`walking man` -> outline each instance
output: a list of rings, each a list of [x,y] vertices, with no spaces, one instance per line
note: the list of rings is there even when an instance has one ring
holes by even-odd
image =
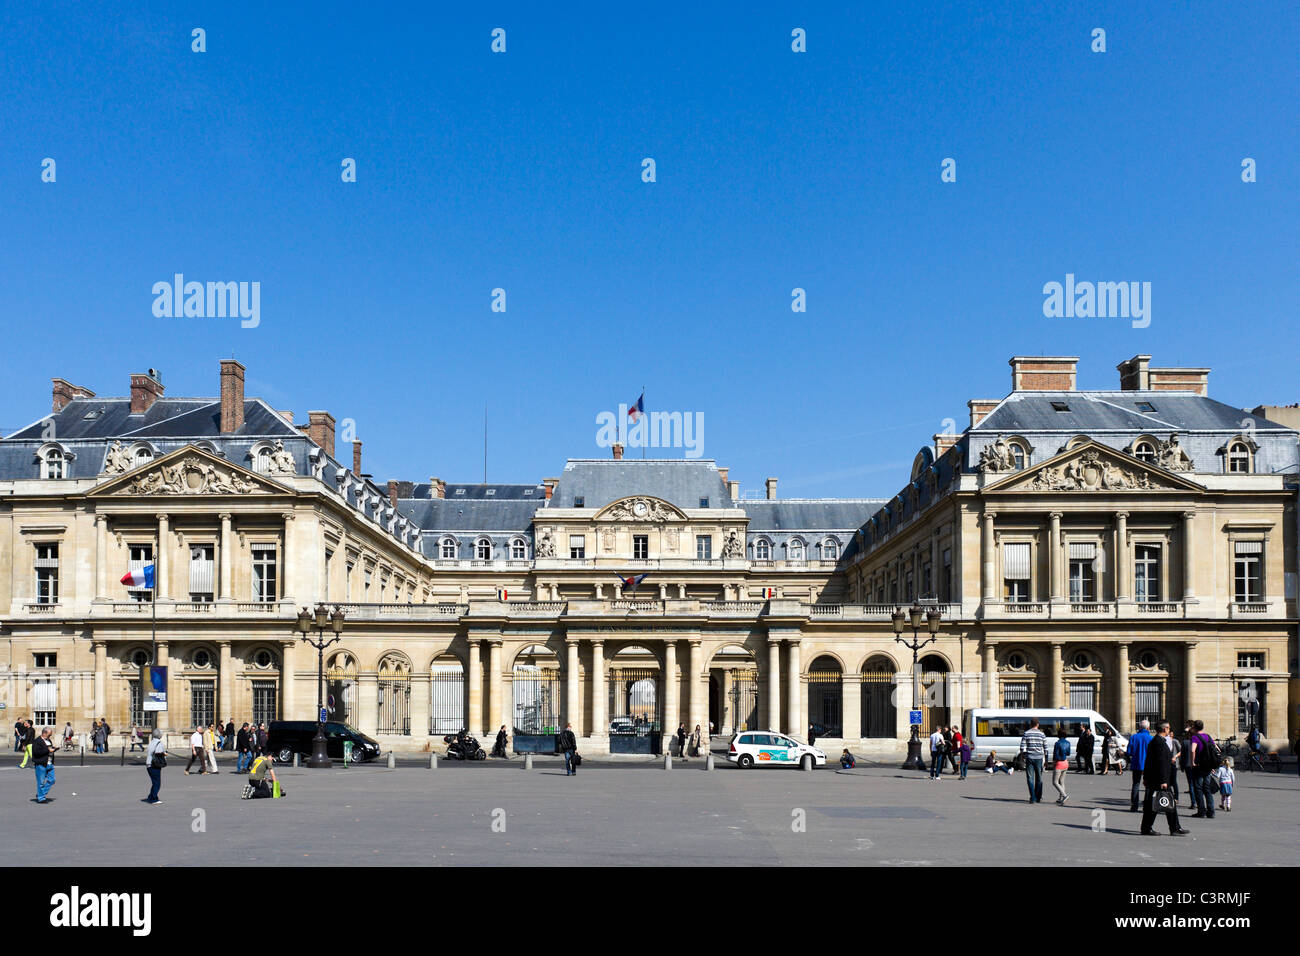
[[[679,756],[683,761],[687,761],[687,745],[686,747],[687,732],[684,723],[680,723],[676,735],[678,743]]]
[[[1025,774],[1031,803],[1041,803],[1043,786],[1042,774],[1046,757],[1046,736],[1039,728],[1038,718],[1031,718],[1029,729],[1022,734],[1019,750],[1026,758]]]
[[[53,755],[59,748],[52,736],[53,727],[44,727],[39,736],[34,738],[31,750],[31,757],[35,770],[37,788],[35,802],[39,804],[49,803],[48,794],[55,782]]]
[[[1163,721],[1158,726],[1158,735],[1152,739],[1143,756],[1144,764],[1143,777],[1146,789],[1140,832],[1143,836],[1159,835],[1152,828],[1156,818],[1155,797],[1161,791],[1168,791],[1176,773],[1172,740],[1169,722]],[[1188,831],[1181,827],[1177,815],[1177,800],[1170,793],[1168,809],[1164,811],[1171,835],[1184,836]]]
[[[1130,812],[1138,812],[1139,806],[1139,789],[1143,779],[1146,752],[1152,739],[1149,729],[1149,720],[1143,719],[1140,723],[1139,730],[1130,737],[1127,752],[1132,778],[1130,801]]]
[[[236,746],[238,754],[238,759],[236,773],[245,773],[252,757],[252,749],[249,724],[245,721],[238,732],[236,739]]]
[[[943,750],[945,743],[942,728],[936,728],[929,738],[931,757],[930,780],[941,780],[943,762]]]
[[[204,736],[202,728],[196,724],[195,729],[190,739],[191,757],[184,772],[188,776],[196,759],[199,765],[199,774],[201,775],[207,772],[205,758]]]
[[[1089,775],[1096,773],[1093,762],[1093,756],[1096,739],[1089,726],[1085,724],[1080,735],[1078,743],[1078,756],[1080,764],[1080,772]]]
[[[566,769],[566,775],[576,775],[577,767],[575,763],[577,748],[576,738],[570,723],[566,723],[565,727],[560,736],[560,746],[564,756]],[[683,742],[684,740],[684,727],[683,729]]]
[[[1188,765],[1192,772],[1192,789],[1195,800],[1196,810],[1192,817],[1197,818],[1213,819],[1215,814],[1214,796],[1210,789],[1210,778],[1222,761],[1218,758],[1217,749],[1211,737],[1204,733],[1204,722],[1196,719],[1192,724],[1194,733],[1190,740],[1190,753],[1188,759]]]

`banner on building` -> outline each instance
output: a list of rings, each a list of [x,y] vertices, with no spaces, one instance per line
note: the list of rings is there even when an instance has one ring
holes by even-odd
[[[168,666],[145,665],[141,668],[142,710],[146,712],[162,712],[167,711],[167,682]]]

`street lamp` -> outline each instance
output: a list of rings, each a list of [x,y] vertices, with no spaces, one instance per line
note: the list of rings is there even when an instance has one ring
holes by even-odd
[[[912,711],[920,711],[920,685],[917,660],[919,650],[937,639],[942,614],[936,606],[925,611],[917,601],[906,613],[902,607],[898,607],[892,615],[896,641],[912,649]],[[911,725],[911,734],[908,744],[908,754],[902,769],[925,770],[918,725],[909,721]],[[928,626],[930,637],[923,641],[918,638],[923,617]],[[909,621],[912,629],[912,638],[909,642],[902,635]]]
[[[337,604],[332,614],[323,602],[316,606],[314,616],[310,610],[304,607],[298,616],[296,627],[301,640],[318,649],[318,699],[317,703],[318,731],[312,742],[313,752],[307,766],[313,768],[328,768],[333,765],[328,755],[323,716],[323,650],[341,639],[345,614]],[[323,633],[328,629],[335,635],[326,641]],[[309,636],[314,629],[318,636],[315,640]]]

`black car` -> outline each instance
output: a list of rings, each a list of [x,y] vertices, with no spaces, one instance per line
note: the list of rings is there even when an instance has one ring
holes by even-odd
[[[272,721],[269,725],[269,750],[278,762],[285,763],[291,762],[294,752],[309,757],[313,751],[313,743],[319,724],[309,721]],[[380,748],[377,742],[348,724],[340,722],[326,722],[325,729],[328,757],[335,759],[343,759],[344,741],[352,741],[352,763],[373,760],[379,756]]]

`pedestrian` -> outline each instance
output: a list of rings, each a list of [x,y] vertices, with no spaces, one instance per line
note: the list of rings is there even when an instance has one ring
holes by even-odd
[[[201,775],[207,772],[205,763],[204,744],[204,735],[201,727],[196,724],[195,729],[190,738],[191,757],[184,772],[188,776],[196,759],[199,764],[199,774]]]
[[[960,771],[959,764],[960,754],[963,738],[958,725],[952,725],[949,738],[947,740],[948,745],[947,758],[952,768],[953,775],[957,775]]]
[[[213,724],[209,723],[206,730],[205,737],[205,742],[207,769],[213,774],[219,773],[216,758],[216,735]]]
[[[1194,811],[1196,807],[1196,798],[1192,785],[1194,771],[1189,762],[1191,754],[1191,738],[1194,733],[1192,721],[1188,720],[1184,726],[1178,756],[1178,767],[1183,773],[1189,798],[1189,809]]]
[[[944,743],[943,751],[944,753],[944,761],[941,761],[941,774],[945,764],[951,760],[953,745],[952,729],[946,725],[941,728],[943,733]]]
[[[560,747],[565,759],[566,775],[576,775],[577,769],[577,745],[576,736],[572,729],[571,723],[566,723],[565,727],[560,736]],[[684,726],[681,730],[681,740],[685,740]]]
[[[1064,805],[1069,798],[1065,788],[1065,779],[1069,766],[1069,759],[1071,751],[1071,743],[1067,735],[1066,727],[1062,723],[1058,728],[1058,734],[1053,749],[1052,759],[1053,767],[1052,784],[1058,794],[1057,805]]]
[[[505,725],[502,725],[497,734],[491,756],[508,759],[508,754],[507,750],[508,742],[508,737]]]
[[[1042,776],[1046,754],[1046,736],[1039,728],[1038,718],[1031,718],[1029,728],[1021,735],[1019,751],[1025,758],[1026,783],[1029,791],[1029,799],[1031,803],[1041,803],[1043,783]]]
[[[151,781],[151,787],[149,795],[142,801],[151,805],[161,803],[159,796],[161,784],[161,773],[166,764],[166,751],[160,728],[154,728],[151,733],[151,738],[145,753],[145,765]]]
[[[268,753],[269,741],[269,736],[266,723],[262,722],[258,724],[257,739],[257,755],[264,755]]]
[[[66,722],[66,723],[63,735],[63,749],[70,750],[75,736],[72,726],[70,722]]]
[[[1204,732],[1204,725],[1202,720],[1194,720],[1192,725],[1194,732],[1190,740],[1190,753],[1188,762],[1193,772],[1192,787],[1196,808],[1193,818],[1213,819],[1215,812],[1213,797],[1210,787],[1211,776],[1221,763],[1221,756],[1212,738]]]
[[[1101,743],[1103,752],[1101,774],[1105,775],[1109,772],[1112,760],[1113,753],[1116,748],[1114,729],[1107,725],[1104,731],[1103,738]]]
[[[249,799],[264,798],[272,798],[276,796],[278,783],[273,767],[274,760],[272,756],[268,754],[258,757],[250,769],[250,782],[245,786],[242,796]],[[284,795],[281,789],[280,795]]]
[[[998,759],[996,750],[992,750],[986,758],[984,768],[986,773],[991,775],[1000,772],[1010,775],[1014,775],[1014,769],[1007,766],[1006,763]]]
[[[1168,805],[1164,811],[1171,835],[1185,835],[1188,831],[1180,826],[1177,814],[1177,801],[1168,792],[1170,783],[1176,772],[1169,722],[1163,721],[1157,726],[1158,736],[1151,739],[1142,754],[1143,770],[1143,779],[1146,789],[1140,833],[1144,835],[1159,835],[1152,829],[1157,811],[1154,802],[1158,793],[1165,792]]]
[[[1130,737],[1126,753],[1132,775],[1132,782],[1130,798],[1130,812],[1138,812],[1139,806],[1139,790],[1142,783],[1146,752],[1152,739],[1149,729],[1149,720],[1143,719],[1140,723],[1138,731]]]
[[[25,726],[24,719],[20,717],[16,721],[14,727],[14,752],[22,752],[23,748],[23,738],[25,734]]]
[[[962,739],[959,752],[960,760],[960,779],[964,781],[967,777],[968,769],[972,756],[972,750],[968,740]]]
[[[246,773],[252,758],[252,745],[250,739],[249,723],[243,722],[236,738],[236,745],[238,756],[236,774]]]
[[[707,756],[709,745],[709,737],[702,731],[701,726],[697,724],[691,738],[692,748],[697,756]]]
[[[1292,745],[1291,750],[1293,755],[1297,756],[1297,770],[1300,774],[1300,736],[1297,736],[1296,740]]]
[[[53,738],[53,728],[47,726],[42,729],[40,735],[35,737],[31,749],[31,757],[35,772],[37,788],[35,802],[39,804],[49,803],[48,793],[55,783],[55,775],[53,755],[59,748],[57,743]]]
[[[942,728],[937,728],[930,736],[930,750],[931,756],[930,779],[935,780],[941,779],[943,760],[943,748],[945,744]]]
[[[687,732],[684,723],[680,723],[677,730],[676,737],[678,744],[678,750],[679,756],[684,762],[687,758],[687,746],[686,748]]]
[[[1093,775],[1095,771],[1093,756],[1096,739],[1088,724],[1084,723],[1078,742],[1078,759],[1080,766],[1079,771],[1087,775]]]
[[[815,744],[816,736],[816,725],[810,724],[808,732],[808,736],[809,746],[813,746]]]
[[[1220,791],[1220,809],[1226,812],[1231,812],[1231,801],[1235,779],[1233,758],[1224,756],[1222,764],[1216,772],[1216,778],[1218,782]]]
[[[21,742],[21,750],[23,754],[23,760],[19,763],[19,768],[25,768],[32,758],[34,742],[36,738],[36,734],[33,722],[29,719],[23,719],[23,736]]]
[[[139,749],[148,751],[143,740],[143,735],[140,728],[133,723],[130,730],[130,752],[134,752]]]
[[[842,769],[853,769],[857,765],[854,757],[846,747],[842,751],[839,762]]]
[[[235,748],[236,742],[236,729],[232,718],[228,718],[224,731],[224,735],[223,750],[231,750]]]
[[[1171,732],[1169,739],[1174,755],[1175,767],[1175,771],[1171,783],[1170,788],[1173,798],[1177,801],[1179,793],[1178,781],[1181,762],[1183,761],[1183,743]]]

